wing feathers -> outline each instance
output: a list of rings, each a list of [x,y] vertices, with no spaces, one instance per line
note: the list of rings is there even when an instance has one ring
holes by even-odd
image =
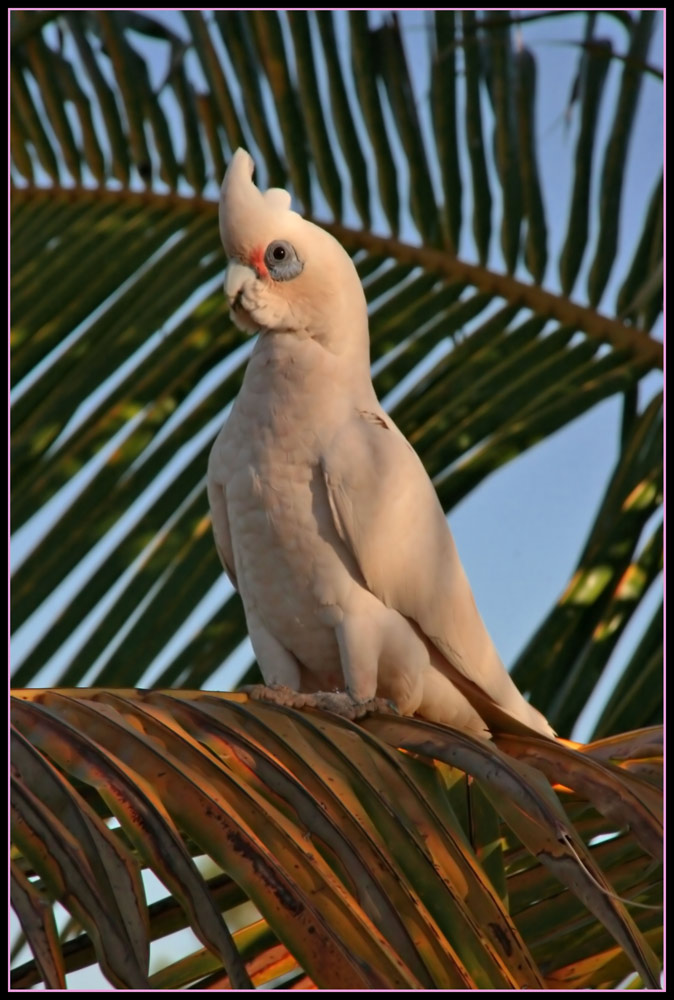
[[[491,706],[497,706],[537,732],[554,735],[543,716],[525,701],[506,671],[481,618],[437,495],[416,453],[395,426],[385,416],[357,411],[323,453],[322,469],[333,519],[340,537],[352,553],[369,588],[382,602],[415,622],[429,641],[442,653],[442,670],[485,717]]]
[[[225,570],[234,587],[238,590],[235,568],[235,564],[230,532],[226,501],[225,488],[218,480],[213,468],[213,453],[209,462],[207,482],[207,489],[212,521],[213,532],[219,556]]]

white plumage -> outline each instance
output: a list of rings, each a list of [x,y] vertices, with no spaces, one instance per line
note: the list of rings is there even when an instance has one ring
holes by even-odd
[[[243,600],[251,641],[266,682],[308,692],[343,690],[357,704],[378,696],[394,701],[400,712],[484,733],[489,724],[506,725],[510,717],[545,735],[554,735],[544,717],[523,699],[501,662],[478,611],[437,496],[417,455],[378,403],[370,378],[368,321],[365,297],[353,263],[336,239],[290,210],[290,196],[282,190],[258,191],[252,181],[253,161],[243,149],[235,152],[221,189],[220,232],[229,261],[224,287],[235,323],[259,337],[230,417],[215,442],[209,461],[208,490],[215,538],[222,562]]]

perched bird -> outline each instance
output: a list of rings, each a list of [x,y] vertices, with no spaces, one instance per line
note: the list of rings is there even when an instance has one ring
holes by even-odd
[[[266,683],[298,692],[322,692],[309,702],[347,712],[377,697],[393,701],[399,711],[487,735],[489,726],[513,719],[542,734],[555,735],[543,716],[524,699],[506,671],[481,618],[436,493],[416,453],[379,404],[370,377],[368,316],[364,292],[351,258],[332,236],[290,209],[291,196],[280,188],[260,192],[252,181],[254,166],[249,154],[240,148],[233,156],[222,185],[219,215],[221,239],[229,259],[224,285],[232,317],[240,328],[259,335],[234,406],[209,455],[208,490],[215,540],[224,567],[243,601],[251,641]]]

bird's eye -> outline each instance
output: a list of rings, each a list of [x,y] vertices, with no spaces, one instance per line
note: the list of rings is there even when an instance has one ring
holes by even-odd
[[[273,280],[280,281],[291,280],[300,274],[303,269],[304,264],[299,258],[293,246],[285,240],[272,241],[267,248],[264,255],[264,262]]]

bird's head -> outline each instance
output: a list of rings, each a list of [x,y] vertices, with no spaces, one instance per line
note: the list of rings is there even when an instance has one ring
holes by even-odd
[[[290,334],[303,339],[310,337],[336,353],[341,353],[340,340],[350,333],[349,326],[367,324],[365,296],[355,268],[349,256],[335,239],[321,228],[304,219],[290,208],[291,198],[288,192],[275,188],[262,192],[252,182],[253,160],[245,150],[237,149],[230,163],[221,188],[219,218],[221,239],[229,261],[225,277],[225,291],[233,321],[243,330],[265,334]]]

